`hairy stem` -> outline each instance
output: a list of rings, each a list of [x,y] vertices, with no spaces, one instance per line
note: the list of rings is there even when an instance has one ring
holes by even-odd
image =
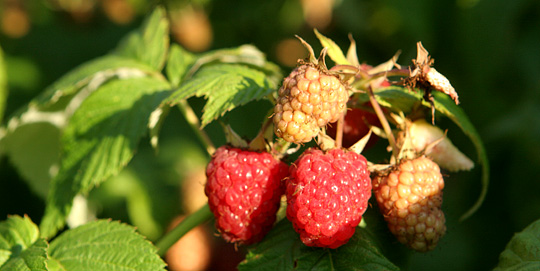
[[[397,162],[398,156],[398,151],[395,139],[390,126],[380,106],[376,100],[375,96],[371,87],[368,87],[368,93],[370,101],[371,104],[377,116],[380,121],[387,136],[390,145],[392,149],[392,153]]]
[[[178,107],[182,113],[192,129],[200,140],[203,145],[210,156],[214,153],[216,149],[214,145],[207,134],[201,128],[199,119],[191,107],[186,100],[181,100]]]
[[[209,220],[212,218],[212,213],[207,203],[205,205],[195,212],[186,217],[183,221],[170,231],[161,238],[156,244],[157,249],[160,256],[164,256],[168,249],[173,245],[182,237],[188,232],[200,224]]]
[[[346,112],[339,118],[339,119],[337,122],[336,132],[335,147],[338,148],[338,149],[342,147],[343,136],[344,120]]]

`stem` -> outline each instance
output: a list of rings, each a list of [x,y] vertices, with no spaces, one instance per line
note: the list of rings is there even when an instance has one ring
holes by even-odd
[[[343,134],[344,120],[346,113],[346,111],[339,119],[337,122],[336,133],[335,147],[339,149],[340,148],[342,147]]]
[[[186,100],[181,100],[178,107],[186,119],[192,129],[200,140],[203,145],[210,156],[214,153],[216,148],[212,142],[209,137],[201,128],[199,119],[191,107]]]
[[[267,132],[267,131],[271,126],[273,124],[273,120],[272,117],[267,117],[260,129],[259,134],[262,134],[264,136]]]
[[[390,126],[380,106],[377,101],[376,102],[375,96],[371,87],[368,87],[368,91],[370,102],[377,116],[380,121],[387,136],[389,142],[392,149],[392,153],[397,162],[398,159],[398,152],[396,142]]]
[[[384,76],[389,77],[394,76],[409,77],[411,74],[410,70],[408,68],[406,69],[394,69],[386,71],[379,72],[374,74],[370,75],[370,79],[373,79]]]
[[[204,222],[209,221],[212,217],[212,213],[209,208],[208,204],[206,204],[195,212],[188,216],[178,225],[162,237],[156,244],[157,249],[160,256],[164,256],[168,249],[173,245],[182,237],[188,232],[192,229]]]

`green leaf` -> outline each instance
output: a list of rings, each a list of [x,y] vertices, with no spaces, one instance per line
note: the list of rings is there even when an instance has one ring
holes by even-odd
[[[172,44],[167,61],[166,72],[169,81],[173,87],[178,87],[187,75],[191,67],[195,64],[197,57],[180,46],[176,44]],[[159,134],[163,123],[168,115],[170,108],[167,104],[162,104],[151,114],[149,124],[150,140],[152,146],[156,151],[158,148]]]
[[[179,86],[186,74],[190,68],[195,62],[197,58],[191,53],[187,51],[183,48],[177,44],[173,44],[171,47],[168,58],[166,69],[166,73],[171,85],[175,87]]]
[[[322,46],[327,48],[328,49],[327,53],[330,58],[337,64],[344,65],[350,65],[350,63],[345,56],[340,48],[335,42],[321,34],[316,28],[314,31],[316,35],[321,43]]]
[[[85,100],[74,114],[65,130],[62,140],[63,146],[63,155],[58,175],[52,181],[44,217],[40,226],[43,236],[48,238],[52,236],[64,225],[66,217],[69,213],[74,196],[79,193],[85,194],[96,185],[116,174],[130,161],[141,138],[145,134],[150,114],[169,93],[170,86],[167,82],[153,78],[144,77],[127,80],[117,80],[111,81],[101,87]]]
[[[44,239],[40,238],[29,247],[20,253],[16,258],[12,258],[0,267],[0,271],[9,271],[13,270],[22,271],[28,270],[29,271],[41,271],[48,270],[45,263],[47,258],[46,252],[48,245]]]
[[[19,173],[24,179],[34,193],[45,199],[49,189],[49,184],[52,178],[53,168],[57,167],[60,159],[60,149],[61,151],[60,139],[61,133],[59,128],[47,122],[36,122],[34,123],[29,123],[19,126],[2,139],[1,143],[3,151],[8,154],[11,162],[17,169]]]
[[[136,173],[133,168],[141,169],[137,167],[136,161],[132,161],[130,165],[123,170],[117,175],[109,179],[107,182],[100,185],[99,191],[94,191],[102,194],[100,198],[94,200],[100,202],[104,209],[109,208],[105,203],[104,196],[108,200],[125,202],[126,210],[129,217],[130,224],[137,228],[137,231],[150,240],[154,240],[161,236],[164,225],[160,225],[157,219],[158,214],[156,210],[169,202],[162,201],[166,196],[158,190],[161,184],[155,179],[163,177],[161,176],[153,179],[151,184],[146,185],[141,175]],[[159,172],[162,168],[156,169],[154,177],[158,176]],[[149,154],[155,157],[144,157],[147,159],[156,158],[153,154]]]
[[[232,48],[219,49],[205,53],[197,60],[196,67],[197,68],[209,63],[215,62],[235,64],[245,64],[263,69],[271,70],[277,68],[274,63],[268,62],[263,52],[253,45],[246,44],[238,47]]]
[[[481,205],[486,196],[489,183],[489,163],[485,149],[480,136],[464,111],[447,95],[441,92],[433,92],[434,106],[437,112],[442,114],[452,120],[464,133],[472,142],[476,149],[478,160],[482,167],[482,190],[475,204],[459,219],[463,220],[472,215]],[[429,103],[423,100],[423,91],[412,91],[404,87],[388,87],[375,91],[377,101],[382,105],[395,111],[410,112],[415,103],[422,101],[423,106],[432,107]],[[358,98],[363,101],[368,96]]]
[[[494,269],[495,271],[526,270],[540,270],[540,220],[536,220],[522,231],[521,233],[516,233],[507,245],[504,251],[500,254],[498,266]]]
[[[294,230],[291,223],[286,219],[282,219],[265,238],[262,242],[251,248],[248,252],[246,259],[238,266],[239,270],[313,270],[400,270],[396,266],[383,256],[379,250],[375,245],[368,231],[358,227],[355,234],[348,243],[335,250],[329,249],[308,247],[303,244]]]
[[[8,155],[15,166],[34,192],[43,197],[47,194],[48,187],[53,169],[57,167],[59,160],[61,132],[65,127],[73,113],[84,99],[103,84],[114,78],[129,78],[145,76],[152,72],[150,68],[133,60],[117,56],[106,56],[94,60],[80,66],[57,81],[49,87],[40,95],[10,118],[4,134],[0,139],[0,153]]]
[[[416,92],[410,91],[407,88],[392,86],[387,88],[378,89],[374,91],[375,97],[378,103],[382,106],[389,108],[395,112],[400,112],[409,113],[415,104],[422,100],[422,94]],[[369,101],[367,94],[362,97],[364,101]]]
[[[9,270],[47,270],[46,266],[47,252],[47,244],[45,240],[39,238],[39,233],[38,228],[28,217],[12,216],[5,221],[0,222],[0,271]]]
[[[4,54],[2,49],[0,46],[0,123],[2,122],[5,109],[7,94],[8,96],[7,79],[7,74],[4,59]]]
[[[248,67],[266,74],[268,80],[277,86],[281,81],[283,76],[279,67],[275,64],[267,60],[264,54],[259,49],[252,45],[246,44],[238,47],[221,49],[216,50],[205,53],[197,57],[196,61],[191,65],[183,78],[190,78],[204,66],[208,65],[225,63],[230,64],[242,64]]]
[[[133,227],[114,221],[99,220],[64,232],[50,243],[49,254],[52,260],[64,270],[90,271],[99,270],[139,270],[143,271],[154,270],[165,270],[165,264],[162,260],[156,253],[156,248],[142,236],[137,233]]]
[[[50,86],[46,88],[44,92],[34,99],[25,107],[21,109],[10,118],[4,134],[0,136],[0,154],[7,154],[13,163],[32,189],[39,195],[44,196],[47,192],[47,188],[51,178],[51,174],[58,165],[60,135],[72,115],[86,98],[102,85],[114,78],[132,78],[150,75],[161,77],[153,68],[135,59],[117,55],[107,55],[83,64],[65,75]]]
[[[123,40],[115,51],[116,54],[133,58],[138,60],[148,65],[157,71],[161,71],[165,63],[167,52],[169,45],[169,23],[166,16],[166,11],[161,7],[157,7],[148,17],[140,28],[131,33]]]
[[[46,88],[44,92],[35,99],[30,102],[30,107],[35,106],[42,110],[46,110],[51,111],[64,109],[56,104],[58,103],[65,105],[66,102],[62,103],[68,96],[68,101],[75,94],[82,90],[89,92],[96,89],[102,84],[113,78],[141,77],[153,72],[152,68],[147,65],[136,60],[116,55],[106,55],[90,61],[79,66],[62,77],[50,86]]]
[[[219,49],[202,54],[190,68],[185,77],[189,78],[203,66],[209,64],[223,63],[234,64],[244,64],[252,68],[259,70],[267,75],[267,79],[271,81],[276,85],[280,84],[283,77],[279,66],[271,62],[267,61],[266,56],[259,49],[252,45],[247,44],[233,48]]]
[[[244,65],[232,64],[216,64],[202,67],[191,79],[185,81],[165,102],[172,106],[176,105],[182,100],[193,96],[204,97],[209,99],[203,110],[202,123],[203,127],[224,114],[238,106],[243,105],[251,101],[263,98],[273,92],[276,88],[276,84],[268,79],[266,75],[262,72]]]

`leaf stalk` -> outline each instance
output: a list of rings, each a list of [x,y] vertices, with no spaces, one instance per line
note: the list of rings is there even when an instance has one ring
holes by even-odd
[[[192,108],[185,99],[179,102],[178,107],[188,123],[205,148],[210,157],[216,149],[213,143],[207,134],[201,129],[201,125],[199,119],[195,113]]]
[[[161,238],[156,244],[158,250],[158,254],[163,257],[171,246],[175,244],[182,237],[191,230],[204,222],[209,221],[212,217],[212,213],[207,203],[205,205],[195,212],[186,217],[183,221],[170,231]]]

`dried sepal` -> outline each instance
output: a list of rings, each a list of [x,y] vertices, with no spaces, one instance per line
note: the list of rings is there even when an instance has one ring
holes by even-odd
[[[351,65],[356,66],[360,66],[360,63],[358,59],[356,47],[356,43],[352,36],[352,34],[349,34],[349,39],[351,43],[346,56],[347,60],[349,61]]]
[[[431,89],[432,90],[440,91],[451,97],[455,103],[459,105],[459,100],[458,95],[453,86],[452,86],[447,78],[432,67],[434,60],[430,57],[428,52],[419,41],[417,44],[417,57],[413,60],[414,68],[410,73],[410,75],[405,81],[405,85],[412,88],[417,87],[426,90],[426,99],[432,104],[432,98],[430,94]]]

